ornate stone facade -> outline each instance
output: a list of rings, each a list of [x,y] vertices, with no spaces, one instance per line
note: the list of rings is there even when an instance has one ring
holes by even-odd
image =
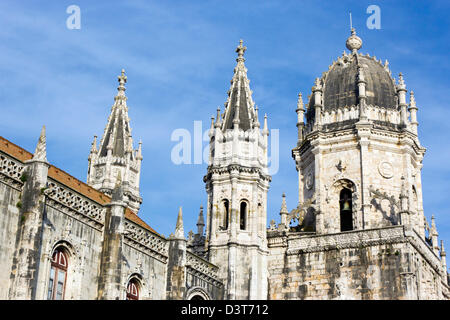
[[[95,138],[90,152],[87,185],[47,162],[45,131],[43,127],[34,155],[0,137],[0,299],[342,299],[449,299],[450,295],[444,244],[438,244],[438,233],[434,216],[430,226],[425,219],[422,200],[421,171],[425,148],[421,146],[418,135],[417,107],[413,91],[407,104],[405,82],[401,73],[397,82],[392,78],[387,63],[359,53],[363,43],[353,30],[346,44],[351,53],[344,52],[315,83],[306,108],[300,93],[297,106],[298,141],[292,152],[298,174],[298,206],[289,211],[283,194],[279,223],[272,220],[267,229],[267,195],[272,177],[268,173],[268,123],[266,115],[261,129],[257,107],[253,101],[243,57],[246,49],[241,41],[236,50],[238,57],[224,111],[218,110],[209,132],[210,142],[208,170],[204,178],[208,206],[200,208],[196,233],[190,232],[185,236],[181,207],[174,233],[166,239],[137,216],[142,199],[139,192],[142,145],[134,151],[125,93],[126,76],[122,70],[117,93],[99,148]]]

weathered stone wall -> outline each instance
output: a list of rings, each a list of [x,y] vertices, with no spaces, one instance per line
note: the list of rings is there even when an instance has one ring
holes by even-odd
[[[47,299],[48,281],[49,277],[52,254],[55,248],[60,245],[64,247],[68,257],[68,269],[65,296],[65,299],[81,299],[86,300],[97,299],[97,294],[100,259],[102,247],[102,233],[101,228],[96,227],[80,217],[71,216],[52,206],[56,205],[48,200],[46,208],[46,214],[44,224],[44,231],[42,240],[41,263],[38,286],[38,292],[37,299]]]
[[[37,273],[33,279],[35,299],[47,299],[52,254],[59,245],[68,255],[68,266],[64,300],[77,299],[90,300],[98,298],[99,281],[106,207],[88,198],[58,181],[48,177],[47,186],[38,190],[43,219],[42,226],[42,236],[37,238],[40,244],[36,251],[39,255]],[[121,299],[125,299],[128,281],[132,278],[138,278],[140,299],[166,299],[168,251],[168,241],[163,237],[127,219],[124,224],[124,241],[122,245],[120,283]],[[0,299],[11,299],[11,271],[14,254],[22,248],[16,247],[16,236],[20,222],[21,193],[24,183],[21,178],[25,163],[1,153],[0,181]],[[217,267],[207,262],[201,263],[189,263],[187,268],[192,276],[190,280],[195,286],[202,287],[208,298],[218,299],[222,298],[222,284],[217,277]],[[209,284],[205,286],[201,282],[206,280]],[[181,271],[186,273],[186,267]],[[213,272],[207,268],[214,268]]]
[[[143,299],[162,300],[166,299],[166,290],[165,292],[166,285],[167,259],[161,256],[157,258],[146,253],[144,249],[138,249],[126,243],[124,247],[123,265],[122,272],[123,298],[125,298],[126,285],[131,277],[137,277],[140,281],[141,286],[140,291],[140,298]]]
[[[365,230],[320,236],[315,235],[302,236],[298,234],[280,235],[273,237],[269,236],[269,299],[444,299],[448,288],[442,281],[440,261],[432,252],[430,248],[423,247],[419,235],[404,233],[403,226],[383,229]]]
[[[14,251],[15,239],[14,235],[16,234],[17,230],[19,215],[19,209],[17,206],[20,194],[19,190],[10,186],[2,180],[0,182],[0,263],[0,300],[8,299],[8,295],[10,284],[10,275]]]

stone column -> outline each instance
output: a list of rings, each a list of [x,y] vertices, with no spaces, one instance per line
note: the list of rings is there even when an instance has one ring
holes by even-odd
[[[370,143],[371,127],[373,126],[368,122],[361,122],[361,121],[356,124],[357,133],[359,141],[360,153],[361,182],[361,188],[360,192],[361,200],[361,210],[357,210],[355,218],[355,229],[364,229],[368,227],[368,221],[366,221],[365,216],[370,213],[369,192],[368,172],[369,168],[370,170],[368,160],[370,156],[369,154],[368,147]]]
[[[315,85],[312,89],[314,94],[314,98],[315,118],[315,123],[314,125],[316,130],[320,130],[321,128],[321,120],[322,100],[322,86],[319,78],[316,78]]]
[[[46,187],[49,164],[46,158],[46,146],[45,125],[42,129],[36,149],[32,159],[27,161],[22,177],[25,182],[22,190],[21,199],[17,205],[20,209],[19,214],[18,230],[16,235],[15,250],[11,272],[11,276],[10,299],[32,300],[36,299],[36,292],[41,255],[43,222],[45,209],[45,201],[44,188]]]
[[[124,218],[127,205],[124,200],[123,188],[119,170],[116,187],[113,189],[112,202],[106,205],[107,209],[105,219],[101,257],[100,275],[98,285],[98,300],[120,300],[124,293],[121,281],[123,254],[124,230]]]

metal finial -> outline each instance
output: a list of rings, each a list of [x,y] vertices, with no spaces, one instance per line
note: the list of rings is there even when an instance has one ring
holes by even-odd
[[[349,11],[350,23],[350,30],[353,30],[352,25],[352,18],[351,11]]]

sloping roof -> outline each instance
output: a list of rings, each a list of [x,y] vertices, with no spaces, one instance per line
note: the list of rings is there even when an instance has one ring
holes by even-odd
[[[95,202],[99,203],[101,206],[111,202],[111,198],[107,195],[93,188],[62,170],[52,165],[50,165],[48,172],[48,176],[70,188]],[[33,154],[11,142],[0,135],[0,151],[1,151],[23,162],[32,159]],[[153,233],[162,236],[158,233],[127,207],[125,214],[125,218],[135,223]]]

